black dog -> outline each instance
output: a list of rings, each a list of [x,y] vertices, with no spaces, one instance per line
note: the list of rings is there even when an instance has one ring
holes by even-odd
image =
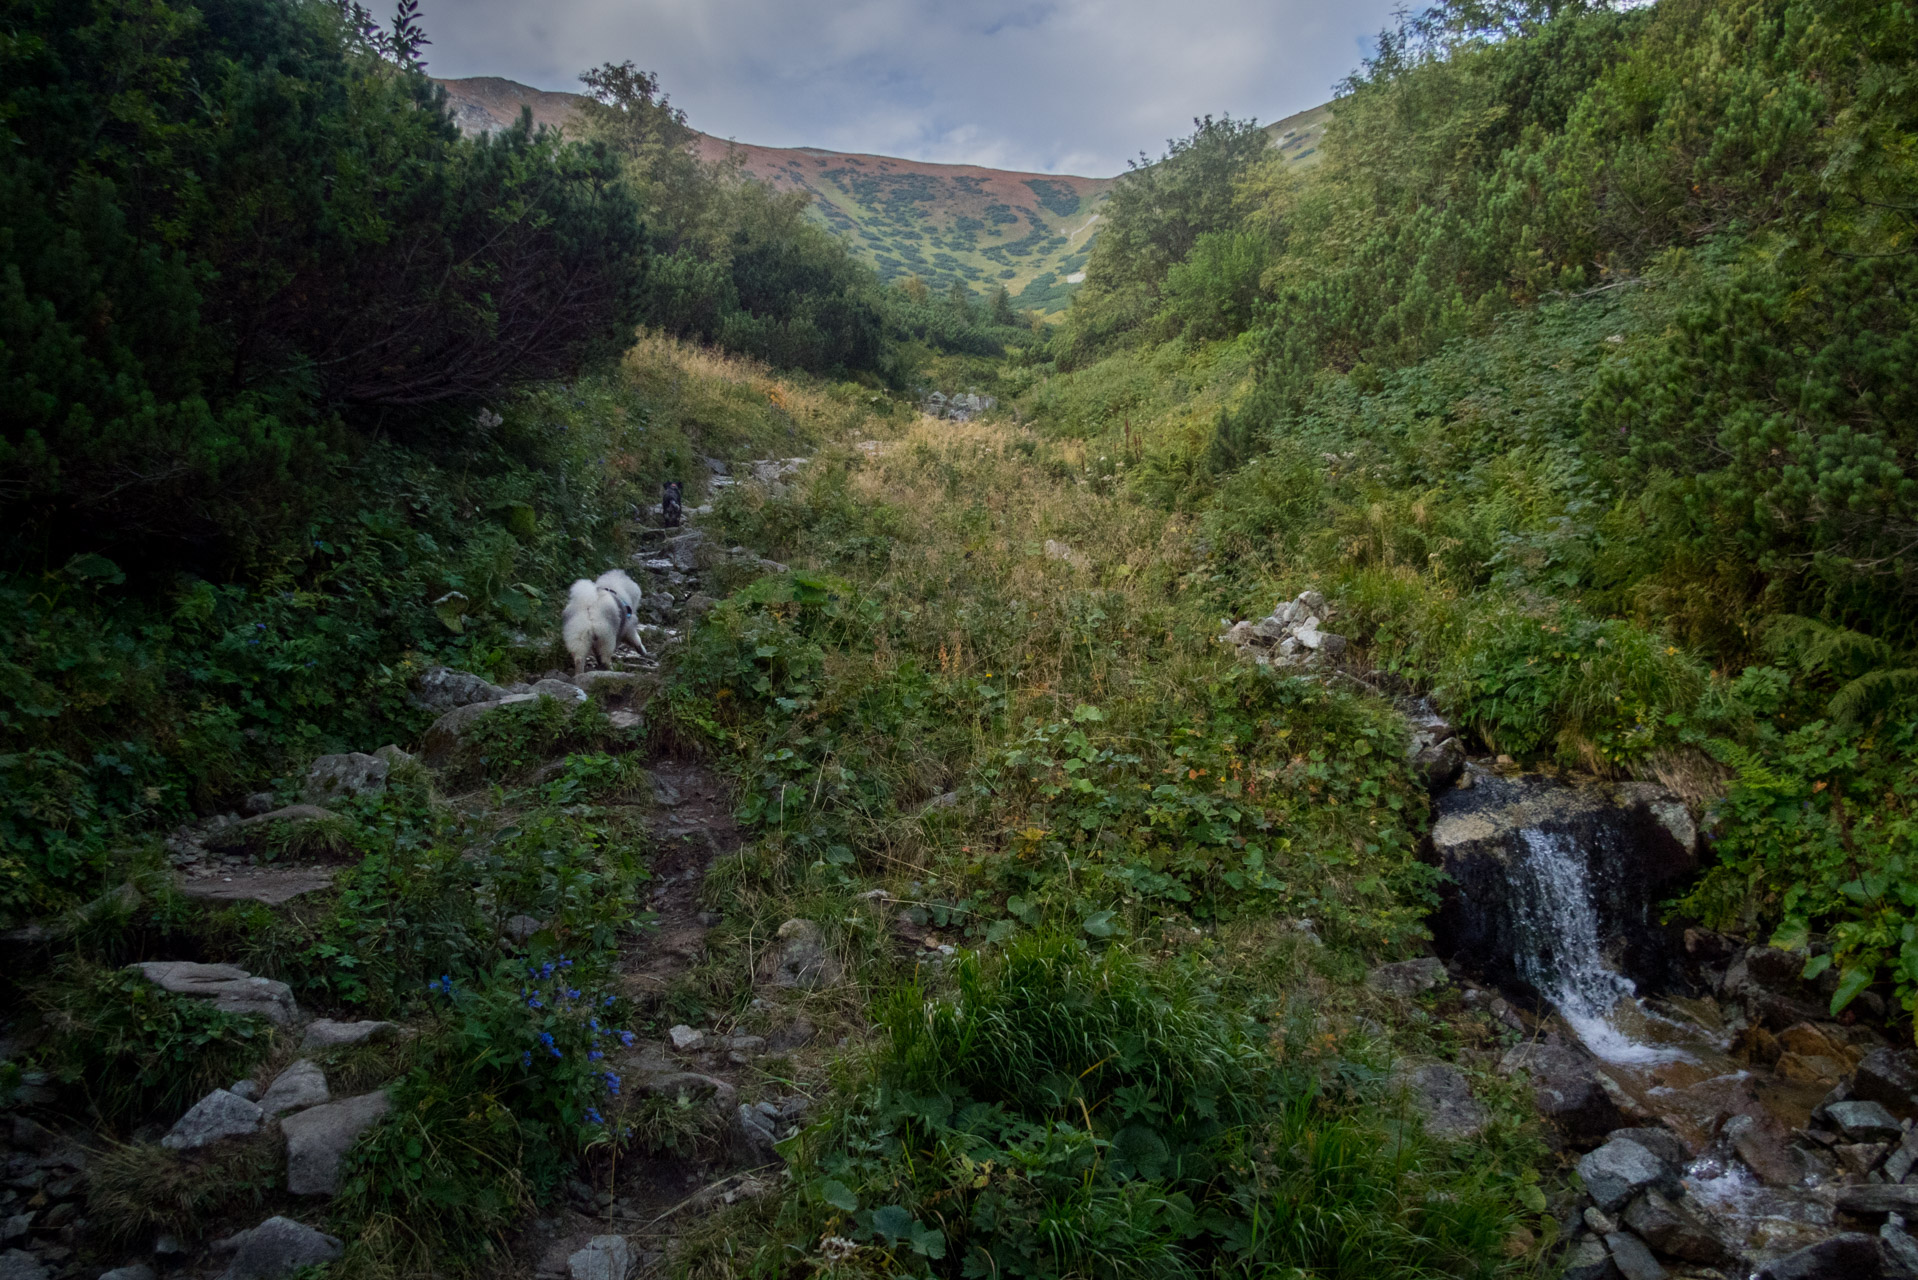
[[[682,483],[677,481],[664,483],[662,491],[661,513],[663,524],[667,527],[677,528],[682,524]]]

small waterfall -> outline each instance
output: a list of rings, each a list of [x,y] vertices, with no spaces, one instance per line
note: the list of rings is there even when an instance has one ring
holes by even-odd
[[[1511,869],[1512,906],[1515,926],[1516,964],[1519,975],[1555,1007],[1583,1042],[1597,1055],[1612,1062],[1650,1062],[1684,1056],[1675,1051],[1638,1042],[1619,1029],[1615,1015],[1621,1003],[1635,997],[1635,984],[1608,964],[1601,951],[1597,908],[1591,890],[1588,856],[1571,834],[1526,827],[1520,831]]]

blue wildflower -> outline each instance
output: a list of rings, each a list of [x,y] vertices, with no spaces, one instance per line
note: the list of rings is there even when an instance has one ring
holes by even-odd
[[[455,984],[450,975],[444,974],[428,983],[429,991],[442,992],[450,996],[455,994]]]
[[[606,1086],[612,1096],[619,1097],[621,1080],[617,1074],[610,1071],[603,1073]]]
[[[603,1007],[611,1007],[615,1002],[616,997],[612,995],[606,995],[602,1002]]]
[[[600,1113],[594,1108],[588,1107],[585,1112],[586,1117],[592,1122],[596,1124],[603,1123],[603,1119]]]
[[[623,1046],[627,1047],[631,1047],[635,1038],[633,1032],[622,1030],[618,1034]]]
[[[578,989],[566,989],[566,998],[570,1000],[574,1000],[578,999],[581,993]]]
[[[521,1063],[523,1067],[530,1067],[532,1059],[531,1051],[523,1051],[521,1057]]]
[[[589,1061],[596,1061],[602,1059],[604,1055],[599,1049],[591,1049],[588,1054]]]

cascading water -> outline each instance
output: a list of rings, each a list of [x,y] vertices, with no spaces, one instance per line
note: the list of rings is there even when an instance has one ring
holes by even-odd
[[[1635,984],[1606,963],[1600,944],[1597,903],[1593,899],[1587,854],[1571,834],[1527,827],[1519,831],[1510,871],[1516,968],[1520,976],[1556,1009],[1576,1034],[1598,1055],[1613,1062],[1652,1062],[1683,1056],[1674,1050],[1641,1043],[1618,1026],[1620,1003],[1633,1001]]]

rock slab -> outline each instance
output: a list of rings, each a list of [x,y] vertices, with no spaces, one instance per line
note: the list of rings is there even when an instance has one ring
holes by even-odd
[[[254,976],[235,966],[178,961],[147,961],[128,966],[170,993],[212,1000],[215,1009],[238,1014],[260,1016],[283,1027],[297,1020],[300,1013],[287,984]]]
[[[1489,1121],[1488,1115],[1473,1095],[1467,1078],[1456,1067],[1433,1062],[1419,1067],[1404,1076],[1408,1097],[1423,1116],[1426,1132],[1446,1140],[1464,1140],[1480,1134]]]
[[[1616,1138],[1579,1159],[1577,1170],[1587,1190],[1600,1208],[1609,1213],[1623,1206],[1639,1191],[1671,1181],[1673,1175],[1668,1166],[1646,1147],[1630,1139]]]
[[[291,1064],[276,1077],[259,1102],[260,1111],[271,1117],[325,1103],[331,1098],[323,1071],[318,1064],[308,1059],[301,1059]]]
[[[390,1110],[390,1100],[384,1092],[375,1092],[320,1105],[287,1116],[280,1122],[288,1146],[288,1190],[295,1195],[332,1195],[337,1191],[341,1161],[360,1136]]]
[[[307,1027],[301,1043],[303,1049],[323,1049],[381,1041],[391,1038],[397,1029],[396,1024],[386,1021],[365,1021],[345,1022],[328,1019],[317,1019]]]

